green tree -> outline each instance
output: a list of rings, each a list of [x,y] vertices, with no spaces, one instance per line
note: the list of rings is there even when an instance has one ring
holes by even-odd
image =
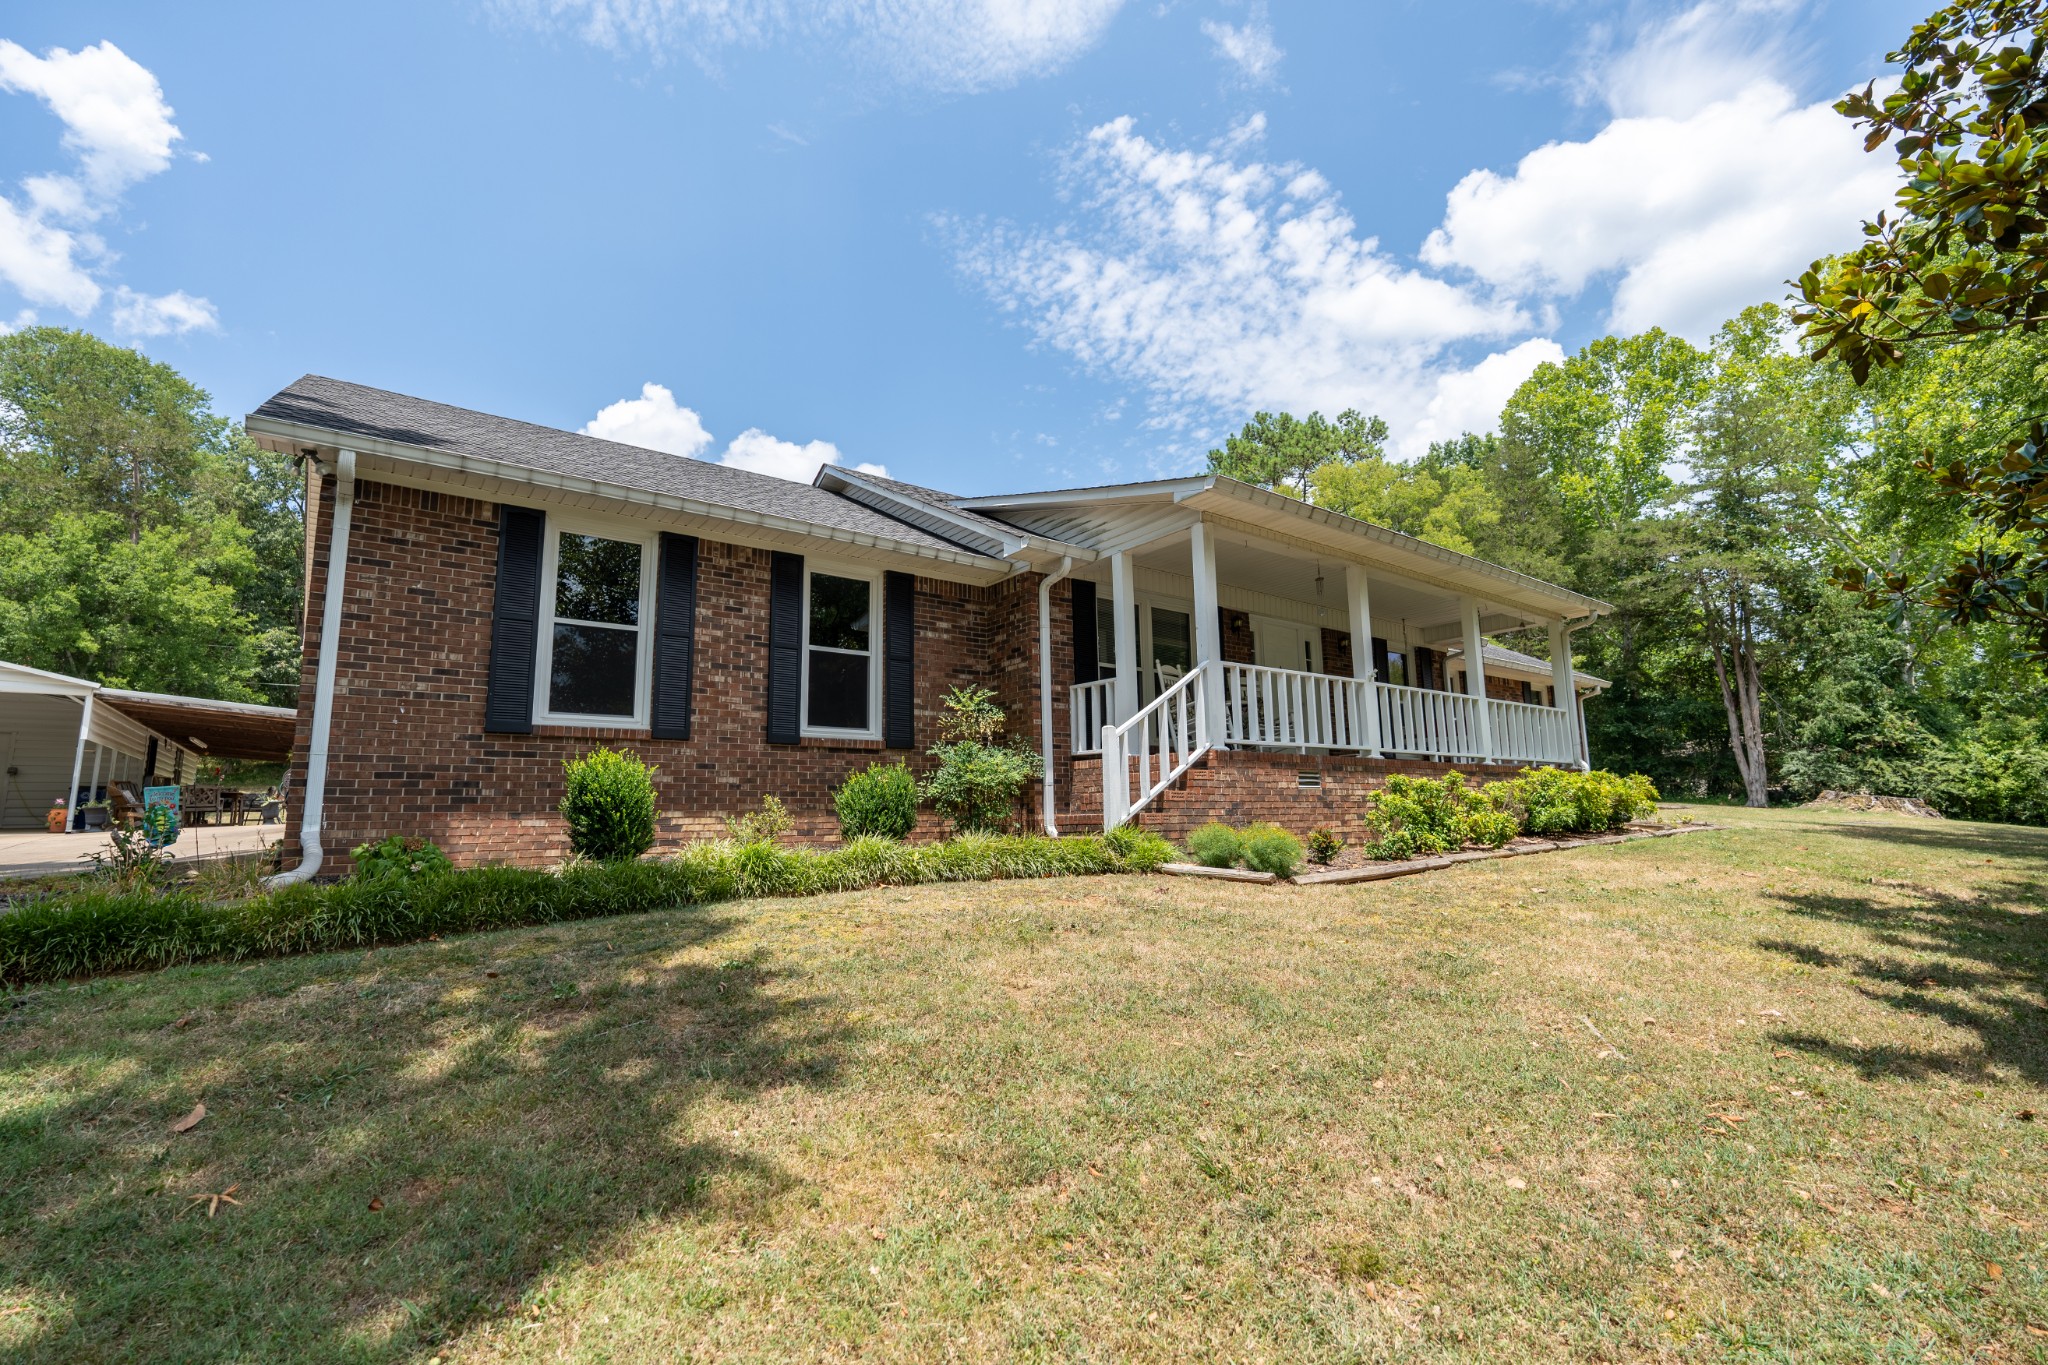
[[[291,459],[265,451],[210,410],[208,396],[169,367],[81,332],[41,326],[0,337],[0,584],[0,657],[108,682],[234,698],[290,702],[297,686],[304,504]]]
[[[1844,256],[1815,262],[1799,279],[1803,322],[1816,359],[1838,358],[1859,383],[1925,349],[2038,330],[2048,315],[2048,78],[2047,0],[1962,0],[1934,12],[1889,59],[1904,68],[1897,88],[1880,98],[1874,85],[1837,103],[1837,110],[1867,129],[1866,152],[1890,146],[1903,177],[1895,209],[1864,225],[1865,243]],[[2048,661],[2048,406],[2038,399],[2003,427],[1982,429],[1969,452],[1921,458],[1942,494],[1958,503],[1975,530],[1968,544],[1928,578],[1903,567],[1858,564],[1840,580],[1874,607],[1910,597],[1933,605],[1958,624],[2007,619],[2024,627],[2035,659]]]
[[[1331,422],[1316,411],[1301,419],[1286,413],[1257,412],[1239,433],[1228,438],[1223,448],[1209,452],[1209,472],[1313,501],[1313,474],[1329,465],[1353,463],[1382,456],[1389,429],[1378,416],[1367,417],[1348,409]]]
[[[1314,503],[1467,554],[1483,554],[1482,546],[1493,542],[1501,513],[1482,469],[1461,462],[1426,459],[1408,466],[1376,454],[1353,462],[1326,464],[1313,472],[1311,481]]]

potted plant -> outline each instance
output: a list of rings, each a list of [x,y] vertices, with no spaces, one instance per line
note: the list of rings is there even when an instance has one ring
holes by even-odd
[[[55,799],[46,816],[46,829],[52,833],[64,832],[69,813],[65,799],[60,797]]]
[[[110,806],[106,800],[96,800],[83,803],[80,807],[84,829],[97,830],[104,829],[110,821]]]

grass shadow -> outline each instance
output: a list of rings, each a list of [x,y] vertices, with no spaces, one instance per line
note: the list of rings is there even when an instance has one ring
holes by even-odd
[[[1887,820],[1844,818],[1828,825],[1828,833],[1844,837],[1912,847],[1933,852],[1976,855],[1984,858],[2048,866],[2048,830],[2032,827],[1970,822],[1895,819]]]
[[[529,1291],[553,1270],[598,1262],[646,1223],[740,1214],[783,1197],[791,1181],[732,1137],[703,1132],[703,1109],[789,1087],[833,1086],[849,1031],[828,1000],[805,996],[802,982],[754,958],[712,963],[700,954],[735,922],[698,911],[593,925],[489,935],[355,956],[185,970],[105,985],[99,1009],[54,994],[15,1010],[0,1029],[0,1057],[15,1097],[0,1110],[0,1260],[10,1301],[28,1298],[41,1322],[0,1349],[4,1361],[295,1359],[375,1362],[420,1357],[485,1318],[534,1310]],[[171,1135],[169,1121],[202,1098],[210,1113],[190,1134]],[[238,1201],[212,1216],[190,1196],[233,1188]],[[39,1094],[23,1097],[23,1075],[37,1077]]]
[[[2048,1084],[2048,913],[2043,913],[2044,885],[2028,878],[1969,894],[1895,882],[1896,897],[1778,892],[1770,898],[1796,916],[1861,928],[1876,951],[1844,952],[1779,938],[1758,940],[1758,946],[1821,970],[1847,973],[1862,996],[1903,1012],[1934,1019],[1974,1034],[1976,1046],[1946,1050],[1880,1045],[1787,1031],[1774,1035],[1777,1043],[1853,1066],[1866,1077],[1982,1076],[2003,1067],[2036,1084]]]

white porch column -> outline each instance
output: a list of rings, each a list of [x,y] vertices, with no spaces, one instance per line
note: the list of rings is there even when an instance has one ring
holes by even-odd
[[[69,786],[65,794],[66,816],[66,832],[73,832],[77,827],[77,792],[81,775],[83,755],[93,713],[94,693],[88,692],[84,698]]]
[[[1190,529],[1193,576],[1193,639],[1195,668],[1205,671],[1206,677],[1195,686],[1201,688],[1197,740],[1198,748],[1220,747],[1226,740],[1223,691],[1220,604],[1217,577],[1215,542],[1199,519]]]
[[[1476,598],[1465,596],[1461,600],[1464,630],[1464,657],[1467,694],[1476,698],[1477,735],[1481,759],[1489,764],[1494,761],[1494,749],[1490,724],[1490,709],[1487,703],[1486,678],[1483,660],[1483,640],[1480,629],[1480,605]]]
[[[94,744],[94,761],[88,786],[88,800],[96,799],[100,784],[100,775],[106,750],[104,745]]]
[[[1139,708],[1139,669],[1134,576],[1130,553],[1126,551],[1111,555],[1113,628],[1116,669],[1113,688],[1115,704],[1114,723],[1120,724],[1134,716]]]
[[[1551,622],[1549,629],[1549,644],[1553,669],[1554,705],[1563,712],[1567,753],[1576,756],[1578,749],[1578,709],[1576,705],[1576,687],[1569,632],[1561,620]]]
[[[1364,699],[1364,732],[1367,756],[1382,758],[1382,742],[1372,639],[1372,624],[1367,575],[1362,565],[1346,564],[1346,578],[1353,677],[1364,682],[1361,692]]]
[[[1589,744],[1584,723],[1583,698],[1574,695],[1572,709],[1577,718],[1577,740],[1578,766],[1581,771],[1590,771]]]

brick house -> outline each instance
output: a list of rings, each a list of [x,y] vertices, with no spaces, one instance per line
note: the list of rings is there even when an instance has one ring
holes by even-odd
[[[1358,796],[1392,771],[1506,771],[1529,763],[1584,765],[1582,698],[1604,684],[1572,672],[1569,632],[1611,608],[1539,580],[1265,490],[1212,476],[967,499],[831,466],[806,485],[309,375],[262,404],[245,423],[256,441],[307,460],[306,638],[287,846],[315,870],[341,871],[351,846],[390,833],[431,836],[460,861],[553,862],[567,850],[558,816],[563,761],[600,744],[629,748],[656,765],[663,845],[723,832],[722,817],[778,795],[810,839],[835,837],[830,791],[850,772],[878,759],[923,765],[949,687],[986,685],[1044,755],[1049,779],[1030,795],[1035,822],[1072,833],[1133,820],[1175,835],[1209,818],[1356,829]],[[1484,633],[1548,626],[1550,662],[1484,642]]]

